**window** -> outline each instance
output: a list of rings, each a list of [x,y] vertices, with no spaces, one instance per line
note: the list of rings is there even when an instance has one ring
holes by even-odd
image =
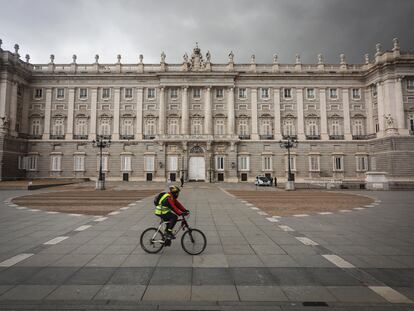
[[[337,155],[333,156],[333,171],[343,171],[343,156],[341,155]]]
[[[169,118],[168,133],[168,134],[175,135],[179,134],[179,130],[178,119],[174,118],[170,119]]]
[[[84,171],[85,169],[84,162],[85,156],[83,155],[75,155],[74,158],[74,171]]]
[[[61,171],[61,155],[52,155],[51,158],[51,171],[56,172]]]
[[[353,88],[352,91],[352,99],[356,99],[359,100],[361,97],[361,90],[358,88]]]
[[[265,171],[272,171],[272,156],[268,155],[270,156],[265,156],[261,159],[263,159],[262,166],[262,170]]]
[[[261,99],[269,99],[269,88],[261,88],[260,90],[261,94],[260,92],[261,96]]]
[[[108,171],[108,167],[109,157],[108,155],[102,155],[102,170],[103,172],[107,172]],[[100,163],[100,158],[98,155],[97,160],[97,171],[99,171]]]
[[[338,90],[335,88],[330,88],[329,91],[329,98],[332,99],[338,99]]]
[[[377,87],[375,84],[371,86],[371,93],[374,98],[378,97],[377,96]]]
[[[132,93],[133,94],[132,88],[125,88],[125,98],[129,99],[133,97]]]
[[[249,135],[249,132],[248,119],[240,119],[238,129],[239,135]]]
[[[368,171],[368,156],[366,155],[357,155],[356,158],[356,171],[359,172],[363,172]]]
[[[320,170],[320,156],[318,155],[313,155],[309,156],[309,171],[312,172],[319,172]]]
[[[195,135],[199,135],[202,134],[202,130],[201,119],[192,119],[191,130],[191,134]]]
[[[408,117],[408,128],[410,131],[414,131],[414,115],[412,114],[411,113]]]
[[[313,88],[307,88],[306,91],[306,95],[307,99],[313,100],[314,98],[315,100],[315,89]]]
[[[220,155],[216,156],[216,170],[221,171],[225,170],[224,169],[224,156]]]
[[[26,170],[27,168],[27,157],[23,156],[18,156],[18,169],[21,170]]]
[[[99,133],[100,135],[104,135],[106,136],[111,134],[110,127],[110,119],[108,118],[102,118],[100,121],[100,129]]]
[[[295,155],[291,155],[290,158],[290,165],[291,171],[296,171],[296,157]],[[288,164],[288,157],[286,154],[285,159],[285,171],[287,172],[289,171]]]
[[[283,91],[283,95],[285,99],[291,99],[292,97],[292,89],[290,88],[284,88]]]
[[[64,135],[64,119],[62,118],[55,118],[53,121],[52,135],[60,135],[58,136]]]
[[[58,88],[57,90],[56,97],[58,99],[63,99],[64,97],[64,91],[66,91],[62,88]]]
[[[199,99],[201,96],[201,90],[198,88],[194,88],[193,91],[193,98],[195,99]]]
[[[41,120],[37,118],[36,119],[32,119],[31,128],[31,135],[41,135]]]
[[[375,126],[375,132],[378,133],[379,131],[379,124],[377,119],[374,120]]]
[[[407,79],[407,89],[414,89],[414,79]]]
[[[168,167],[169,171],[178,171],[178,156],[174,156],[176,155],[172,156],[168,156]]]
[[[239,156],[239,170],[242,171],[249,171],[250,167],[249,169],[249,156]]]
[[[123,118],[122,121],[121,134],[124,135],[129,135],[129,136],[133,135],[133,119],[131,118]]]
[[[145,123],[145,134],[148,135],[155,135],[156,131],[155,119],[147,119]]]
[[[179,98],[178,97],[178,89],[176,88],[172,88],[170,91],[170,98],[175,99]]]
[[[88,95],[87,89],[85,88],[81,88],[79,91],[79,98],[82,99],[86,99]]]
[[[130,172],[131,170],[131,156],[129,155],[125,155],[121,156],[121,171],[124,172]]]
[[[285,120],[283,124],[283,135],[288,136],[296,135],[295,134],[295,127],[293,123],[293,120]]]
[[[318,135],[318,125],[316,120],[308,120],[307,123],[307,134],[311,136],[315,136]]]
[[[77,118],[75,122],[75,135],[86,135],[88,134],[87,127],[87,118]]]
[[[28,162],[27,166],[29,171],[36,171],[37,169],[38,156],[36,155],[29,155],[27,159],[28,159]]]
[[[340,125],[340,121],[338,120],[332,120],[331,128],[332,132],[332,135],[341,135]]]
[[[225,133],[225,125],[224,125],[225,123],[223,119],[219,119],[215,120],[215,134],[220,135],[224,135]]]
[[[154,171],[155,165],[155,157],[153,156],[145,156],[145,162],[144,160],[145,167],[145,171],[150,172]]]
[[[261,128],[260,126],[261,135],[272,135],[272,121],[269,119],[265,119],[261,120]]]
[[[220,88],[216,89],[216,98],[219,99],[223,99],[224,97],[224,92],[223,88]]]
[[[150,99],[155,99],[156,97],[156,93],[155,88],[148,88],[147,91],[147,98]]]
[[[34,91],[34,98],[37,99],[41,99],[43,94],[43,89],[40,88],[36,88]]]
[[[353,123],[353,134],[356,135],[364,135],[364,131],[363,120],[354,120]]]
[[[102,98],[105,99],[109,99],[110,97],[110,89],[108,88],[103,88],[102,91]]]
[[[247,97],[247,92],[246,88],[239,88],[238,91],[239,97],[238,95],[239,99],[246,99]]]

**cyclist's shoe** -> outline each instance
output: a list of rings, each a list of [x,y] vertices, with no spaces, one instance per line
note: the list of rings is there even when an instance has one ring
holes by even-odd
[[[175,239],[175,237],[171,232],[167,231],[165,233],[165,238],[170,240]]]
[[[166,239],[165,242],[165,246],[171,246],[171,240],[170,239]]]

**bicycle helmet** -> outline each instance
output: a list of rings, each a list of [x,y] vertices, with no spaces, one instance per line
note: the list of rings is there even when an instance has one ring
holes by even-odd
[[[180,191],[179,187],[175,186],[170,186],[169,188],[170,192],[173,196],[174,198],[178,198]]]

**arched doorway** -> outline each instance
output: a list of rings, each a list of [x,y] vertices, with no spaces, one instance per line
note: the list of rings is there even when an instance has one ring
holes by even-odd
[[[198,146],[194,146],[190,151],[188,180],[193,181],[204,181],[205,179],[205,164],[204,151],[202,147]]]

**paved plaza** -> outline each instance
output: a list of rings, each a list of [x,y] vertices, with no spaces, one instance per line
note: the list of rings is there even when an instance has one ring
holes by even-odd
[[[188,256],[177,241],[157,255],[146,254],[139,245],[139,236],[145,228],[156,225],[158,221],[153,214],[152,196],[124,206],[116,213],[101,217],[40,211],[8,203],[7,198],[40,192],[16,191],[0,191],[0,310],[55,310],[59,309],[72,310],[414,310],[414,211],[412,207],[414,192],[355,192],[375,197],[375,202],[364,207],[310,215],[305,213],[284,217],[272,217],[252,204],[228,193],[225,189],[236,189],[236,185],[193,183],[184,186],[180,199],[191,212],[190,225],[204,231],[208,240],[207,250],[200,256]],[[132,183],[121,184],[115,188],[130,190],[137,186]],[[153,183],[152,189],[165,186]]]

